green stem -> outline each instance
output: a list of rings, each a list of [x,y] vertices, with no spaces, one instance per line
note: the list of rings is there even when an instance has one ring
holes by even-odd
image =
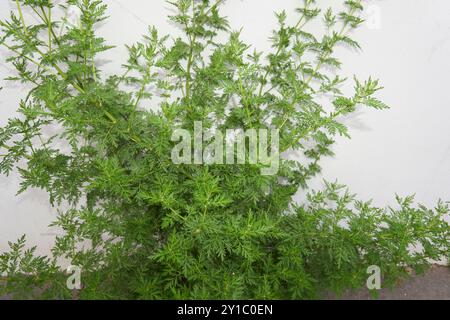
[[[291,143],[285,148],[281,151],[283,152],[290,148],[293,144],[294,143],[308,136],[308,134],[315,130],[316,130],[321,126],[314,126],[308,130],[304,133],[298,137],[293,139],[293,142]],[[330,53],[327,53],[317,65],[316,67],[310,76],[305,83],[308,86],[315,74],[319,71],[323,64],[323,60],[329,57]],[[346,21],[343,25],[339,33],[338,32],[338,37],[342,37],[347,31],[346,29],[348,25],[348,21]],[[332,120],[334,119],[341,114],[341,112],[337,112],[330,115],[329,119]],[[351,15],[356,11],[353,7],[349,12],[349,15]],[[286,118],[282,124],[282,128],[284,126],[287,120]]]
[[[213,9],[217,7],[225,1],[223,0],[217,0],[215,4],[210,7],[204,14],[206,14],[206,15],[210,13]]]
[[[145,87],[148,83],[148,80],[146,79],[145,78],[136,98],[136,100],[134,104],[134,109],[136,110],[138,106],[140,101],[142,98],[145,88]]]
[[[43,22],[49,26],[49,32],[51,35],[51,37],[55,43],[59,46],[61,45],[59,38],[56,34],[53,27],[52,23],[51,14],[50,8],[48,17],[42,5],[40,7],[42,14],[42,16],[33,6],[32,9],[39,17]],[[82,87],[82,83],[81,79],[77,76],[76,75],[76,80],[79,87]],[[64,59],[65,62],[69,62],[68,58],[66,56]],[[51,41],[50,39],[49,42]]]
[[[193,60],[194,48],[196,40],[196,34],[194,33],[193,35],[189,34],[190,47],[187,65],[186,73],[186,77],[185,96],[188,101],[190,99],[191,81],[191,76],[192,78],[191,71]],[[194,0],[192,0],[192,8],[193,12],[192,23],[192,27],[194,27],[195,13],[195,4]]]
[[[23,29],[25,34],[28,35],[28,32],[24,18],[21,5],[20,4],[18,0],[15,0],[19,14],[20,19],[22,24]]]
[[[24,32],[27,37],[29,37],[27,26],[24,19],[22,9],[20,4],[18,0],[16,0],[16,2],[19,13],[20,18]],[[60,75],[63,79],[67,81],[67,78],[65,74],[60,68],[59,66],[52,62],[51,63],[51,64]],[[36,46],[35,45],[35,49],[38,54],[43,58],[45,58],[45,54]],[[80,87],[75,84],[71,84],[77,89],[81,89]]]
[[[311,82],[313,78],[321,68],[323,65],[323,61],[328,58],[331,54],[332,53],[326,53],[328,54],[324,55],[315,68],[305,83],[308,86],[310,82]],[[343,25],[339,33],[338,32],[338,37],[342,37],[347,31],[346,29],[348,25],[348,21],[346,21]],[[355,9],[353,8],[349,11],[349,15],[352,15],[355,11]]]
[[[291,143],[289,144],[284,148],[279,151],[282,153],[286,151],[296,142],[307,137],[311,132],[313,132],[318,129],[323,125],[321,124],[313,126],[297,137],[293,139]],[[341,115],[342,111],[337,111],[339,112],[332,113],[329,115],[328,120],[333,120],[337,118],[337,117]]]
[[[52,16],[51,5],[50,3],[48,10],[48,29],[48,35],[49,49],[50,55],[52,52],[52,24],[51,26]]]
[[[266,85],[267,78],[272,70],[273,65],[271,64],[270,64],[263,77],[258,94],[258,97],[261,97],[264,87],[265,83]],[[304,25],[302,25],[303,21],[305,18],[305,14],[303,13],[301,17],[297,23],[294,27],[294,29],[303,28]],[[277,52],[275,53],[274,57],[277,58],[281,52],[282,48],[282,46],[278,46]],[[308,4],[305,5],[305,10],[309,9],[308,8]]]
[[[0,43],[4,46],[9,50],[17,54],[21,57],[31,62],[37,66],[42,66],[37,61],[32,58],[25,55],[26,54],[21,53],[12,47],[3,42],[4,43]]]
[[[71,84],[75,89],[81,93],[85,93],[84,89],[79,85],[69,80],[66,75],[58,65],[53,62],[49,62],[52,66],[62,78],[64,80]],[[27,37],[29,37],[28,29],[23,16],[22,8],[18,0],[16,0],[16,3],[24,32]],[[52,30],[50,18],[46,15],[45,10],[41,7],[44,17],[40,17],[49,24],[49,29]],[[105,115],[114,123],[117,123],[117,121],[113,115],[106,110],[104,110]],[[45,55],[39,48],[35,47],[36,50],[42,58],[45,58]],[[52,31],[48,31],[50,32],[56,37]],[[36,62],[37,65],[40,66],[40,64]],[[98,105],[101,106],[101,104]]]

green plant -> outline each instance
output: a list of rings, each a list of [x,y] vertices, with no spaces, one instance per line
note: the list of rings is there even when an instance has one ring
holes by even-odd
[[[12,119],[0,132],[1,159],[0,171],[6,175],[16,168],[22,176],[21,193],[33,186],[46,190],[53,205],[61,209],[54,224],[65,232],[56,239],[51,257],[35,257],[33,250],[25,250],[25,237],[11,247],[11,251],[0,255],[0,273],[6,273],[7,281],[0,291],[20,297],[71,298],[73,293],[65,286],[66,279],[56,260],[63,258],[82,268],[83,289],[76,293],[80,299],[177,299],[181,298],[212,299],[296,299],[320,297],[323,291],[362,287],[366,283],[368,266],[378,265],[383,273],[385,284],[393,284],[411,268],[421,271],[431,260],[449,256],[450,230],[443,218],[449,210],[442,202],[434,210],[412,205],[412,198],[399,199],[399,209],[380,209],[359,201],[336,183],[328,183],[322,192],[307,191],[308,181],[320,172],[320,158],[331,155],[335,135],[348,136],[347,128],[339,120],[363,105],[378,109],[387,108],[374,95],[380,88],[377,80],[355,81],[355,94],[347,98],[338,87],[346,80],[335,75],[341,64],[333,54],[337,46],[360,47],[348,35],[361,24],[362,0],[343,1],[344,10],[336,14],[330,9],[322,13],[313,0],[305,0],[296,25],[288,25],[285,11],[276,15],[280,26],[272,35],[273,51],[267,55],[250,49],[220,14],[221,1],[174,0],[171,4],[177,12],[169,18],[183,29],[185,36],[171,40],[152,27],[141,42],[128,47],[129,57],[122,76],[105,77],[96,63],[95,56],[110,48],[95,32],[95,25],[105,19],[106,5],[97,0],[66,0],[61,7],[76,6],[82,14],[78,25],[68,24],[66,18],[55,19],[57,9],[52,0],[15,0],[17,10],[8,21],[1,21],[0,43],[13,54],[6,60],[17,69],[17,76],[9,79],[32,86],[27,98],[20,102],[20,117]],[[205,127],[214,130],[277,127],[280,131],[280,151],[295,150],[303,156],[296,161],[281,159],[278,175],[261,176],[261,165],[175,165],[171,160],[172,133],[175,128],[193,129],[194,121],[202,121]],[[308,32],[308,22],[324,18],[325,32],[318,36]],[[295,204],[291,198],[299,189],[310,195],[305,203]],[[40,22],[31,25],[24,20],[23,8],[31,11]],[[48,137],[45,128],[57,125],[59,133]],[[159,107],[157,112],[143,109],[143,104]],[[58,150],[60,141],[71,147],[68,151]],[[220,35],[227,35],[228,41],[219,42]],[[411,251],[413,245],[424,250]],[[322,102],[328,98],[331,108]]]

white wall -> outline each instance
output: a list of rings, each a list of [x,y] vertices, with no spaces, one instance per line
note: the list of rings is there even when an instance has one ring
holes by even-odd
[[[394,193],[405,195],[416,193],[416,199],[422,203],[433,206],[439,198],[450,200],[450,89],[448,77],[450,70],[450,2],[446,0],[373,0],[367,1],[371,8],[371,18],[376,17],[378,9],[381,21],[378,29],[376,22],[365,26],[354,35],[363,47],[363,53],[351,53],[343,50],[340,55],[344,63],[344,73],[350,77],[354,74],[363,79],[371,75],[380,78],[385,88],[379,96],[391,106],[391,110],[381,112],[368,110],[360,113],[348,120],[353,140],[340,139],[335,147],[336,157],[324,160],[323,177],[330,180],[338,179],[342,183],[346,184],[363,199],[373,198],[375,204],[382,206],[393,204]],[[6,242],[26,233],[32,243],[40,244],[40,252],[46,251],[53,238],[46,227],[57,211],[48,205],[45,193],[36,190],[15,198],[19,182],[16,176],[0,177],[0,251],[6,248]],[[148,24],[155,24],[167,33],[174,33],[176,29],[165,20],[168,10],[165,0],[106,0],[111,18],[100,30],[101,34],[118,47],[110,52],[106,58],[112,61],[107,68],[110,73],[118,72],[121,63],[125,61],[125,51],[122,44],[139,41]],[[300,0],[228,0],[224,8],[224,13],[228,14],[233,28],[238,29],[244,25],[243,38],[261,50],[270,49],[267,39],[275,23],[272,11],[284,9],[292,13]],[[19,100],[24,94],[27,88],[0,80],[0,86],[5,88],[0,93],[0,124],[4,124],[8,117],[13,116]],[[0,0],[0,19],[5,18],[13,6],[10,0]],[[5,51],[1,51],[0,78],[10,75],[10,67],[3,65]],[[336,4],[336,0],[318,0],[321,4]],[[321,186],[318,178],[314,186]]]

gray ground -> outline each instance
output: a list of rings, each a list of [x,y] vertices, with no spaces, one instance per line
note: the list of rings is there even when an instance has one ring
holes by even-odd
[[[427,273],[421,276],[415,276],[400,283],[399,286],[392,290],[388,289],[383,289],[380,291],[379,300],[450,300],[450,268],[438,266],[433,266]],[[371,299],[367,290],[362,290],[355,292],[350,292],[339,298],[329,297],[333,300],[367,300]]]

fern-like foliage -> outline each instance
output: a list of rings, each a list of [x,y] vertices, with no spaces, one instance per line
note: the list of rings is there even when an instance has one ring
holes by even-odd
[[[17,169],[22,178],[20,193],[34,187],[46,190],[53,205],[61,209],[52,225],[63,229],[49,257],[36,257],[33,250],[25,250],[25,237],[0,256],[0,272],[6,274],[6,285],[0,288],[0,292],[28,298],[73,298],[73,293],[66,286],[66,277],[56,261],[63,258],[82,268],[83,287],[75,296],[82,299],[293,299],[320,297],[324,290],[341,290],[365,285],[367,266],[379,265],[387,284],[392,284],[410,268],[421,270],[433,260],[449,256],[450,230],[444,218],[449,209],[441,202],[435,210],[413,206],[411,198],[399,199],[399,209],[383,209],[358,201],[341,186],[328,183],[322,192],[308,190],[308,181],[320,172],[320,159],[333,155],[331,148],[337,135],[350,136],[342,119],[360,108],[386,109],[386,105],[374,96],[381,87],[375,79],[356,80],[353,95],[345,96],[339,88],[346,80],[337,75],[341,65],[334,53],[338,46],[360,49],[350,33],[362,23],[362,0],[342,0],[342,11],[324,10],[313,0],[304,0],[295,24],[287,24],[287,12],[277,13],[278,27],[270,37],[274,48],[268,53],[255,51],[240,39],[240,32],[230,30],[227,18],[219,13],[223,1],[172,0],[174,14],[168,18],[183,30],[183,36],[176,38],[160,34],[156,27],[150,27],[143,40],[128,47],[129,55],[122,75],[105,76],[96,60],[96,56],[112,47],[96,34],[96,26],[106,18],[107,8],[101,0],[65,0],[58,6],[51,0],[13,0],[17,7],[8,20],[0,21],[0,43],[12,54],[6,59],[18,72],[10,80],[19,81],[30,87],[27,97],[19,103],[19,115],[0,130],[0,172],[6,175]],[[177,128],[193,129],[195,120],[211,131],[239,128],[277,128],[280,132],[280,151],[295,151],[301,160],[281,160],[279,173],[273,176],[261,176],[261,165],[175,165],[171,158],[173,130]],[[308,24],[317,19],[324,20],[324,33],[309,33]],[[77,23],[71,23],[64,12],[76,7],[81,16]],[[293,197],[299,189],[310,195],[305,203],[295,204]],[[36,22],[25,21],[24,10],[34,15]]]

